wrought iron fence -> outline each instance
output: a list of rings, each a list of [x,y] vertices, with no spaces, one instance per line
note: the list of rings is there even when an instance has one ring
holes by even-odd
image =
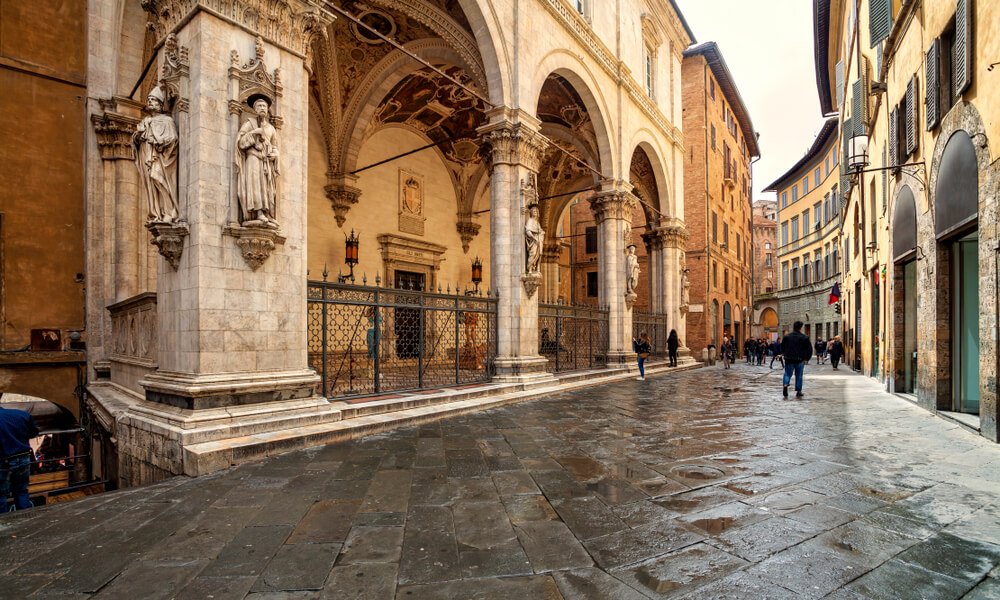
[[[497,297],[489,295],[431,292],[412,289],[383,288],[378,280],[374,286],[308,281],[308,354],[310,366],[322,377],[322,394],[328,398],[357,396],[486,382],[491,379],[496,350]]]
[[[670,329],[668,325],[667,315],[654,313],[646,313],[634,310],[632,316],[632,337],[637,340],[640,334],[644,332],[648,334],[650,338],[652,350],[650,353],[650,358],[664,358],[667,354],[666,344]]]
[[[539,353],[548,360],[548,371],[559,372],[601,367],[605,366],[607,361],[609,312],[607,308],[540,303],[538,324],[539,332]]]

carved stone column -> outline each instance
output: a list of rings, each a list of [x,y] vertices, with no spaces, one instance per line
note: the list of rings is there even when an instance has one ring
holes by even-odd
[[[607,180],[602,183],[602,189],[591,197],[590,204],[598,229],[599,303],[609,308],[609,341],[608,364],[623,364],[633,368],[635,355],[631,346],[632,322],[632,308],[626,297],[626,264],[625,259],[626,247],[630,243],[632,211],[637,201],[625,188],[624,182]]]
[[[306,205],[305,174],[308,119],[308,81],[305,59],[311,39],[332,21],[332,16],[308,0],[246,0],[240,3],[222,3],[206,0],[147,0],[142,5],[153,16],[151,28],[159,40],[174,37],[190,59],[186,79],[190,92],[186,127],[179,127],[179,204],[183,207],[190,235],[177,270],[161,267],[158,284],[159,339],[158,370],[141,381],[148,400],[192,410],[312,398],[319,378],[307,364],[306,303]],[[238,147],[239,128],[254,124],[263,132],[256,145],[260,163],[276,158],[276,167],[263,166],[276,188],[274,207],[254,212],[254,219],[240,212],[238,188],[243,159],[255,146]],[[262,96],[268,105],[267,117],[253,113]],[[160,63],[170,60],[161,47]]]
[[[540,298],[540,302],[551,303],[557,303],[559,296],[559,267],[558,260],[561,253],[561,249],[557,241],[551,243],[547,243],[542,255],[541,269],[542,271],[542,294]]]
[[[682,342],[686,343],[686,315],[687,307],[684,303],[682,273],[686,269],[684,251],[688,234],[682,222],[676,219],[671,219],[654,232],[660,242],[662,249],[661,253],[663,280],[662,296],[663,310],[669,317],[670,326],[676,330]]]
[[[498,356],[496,360],[496,380],[521,382],[552,377],[544,371],[548,361],[539,354],[538,321],[538,296],[535,292],[540,279],[540,274],[526,272],[525,225],[527,208],[521,186],[532,184],[536,176],[542,152],[548,142],[538,133],[539,121],[526,113],[502,107],[489,112],[490,122],[479,129],[483,144],[483,150],[490,176],[491,212],[491,261],[490,265],[491,287],[499,293],[498,312]]]
[[[646,247],[648,268],[648,287],[650,291],[650,312],[657,314],[664,313],[665,294],[664,283],[663,246],[661,238],[655,230],[641,234]]]

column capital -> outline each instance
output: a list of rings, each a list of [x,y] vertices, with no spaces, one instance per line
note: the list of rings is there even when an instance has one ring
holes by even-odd
[[[602,190],[595,193],[589,200],[590,206],[596,222],[600,223],[607,219],[613,219],[631,222],[632,212],[638,205],[638,199],[630,192],[616,185],[607,187],[602,181]]]
[[[522,166],[534,172],[538,172],[543,154],[549,143],[547,139],[539,132],[540,121],[520,111],[514,111],[505,107],[501,107],[488,112],[491,122],[477,129],[482,143],[481,153],[490,172],[498,165]]]
[[[140,0],[141,7],[152,16],[150,26],[158,42],[162,42],[168,34],[174,33],[198,11],[204,11],[262,38],[266,41],[301,57],[305,58],[315,36],[325,35],[327,26],[335,20],[334,14],[308,0],[243,0],[239,3],[228,0]]]
[[[91,114],[91,121],[94,128],[101,158],[105,160],[134,160],[134,149],[132,137],[140,120],[141,109],[139,104],[131,100],[116,98],[98,100],[104,110],[103,114]]]
[[[676,221],[653,230],[652,235],[658,238],[658,242],[662,247],[683,249],[689,236],[688,232],[684,225],[676,220],[672,221]]]

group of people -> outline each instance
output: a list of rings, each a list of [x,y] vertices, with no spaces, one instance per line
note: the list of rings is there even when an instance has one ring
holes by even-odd
[[[638,381],[645,381],[645,363],[653,349],[653,343],[647,332],[641,332],[637,339],[633,337],[633,351],[636,352],[639,372]],[[678,350],[681,346],[681,342],[675,330],[671,329],[666,342],[666,346],[668,353],[668,366],[675,367],[678,365]]]

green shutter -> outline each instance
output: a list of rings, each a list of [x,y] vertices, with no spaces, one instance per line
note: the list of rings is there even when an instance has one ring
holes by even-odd
[[[940,119],[939,110],[939,103],[940,43],[940,38],[933,41],[926,54],[925,88],[925,99],[926,131],[932,131],[938,124]]]
[[[866,132],[865,105],[862,88],[863,84],[861,80],[853,82],[852,89],[851,121],[853,126],[853,130],[848,130],[848,134],[859,135],[864,135]]]
[[[869,0],[869,23],[870,41],[871,47],[874,47],[880,42],[888,37],[892,26],[892,21],[891,0]]]
[[[918,146],[917,123],[917,106],[916,99],[918,95],[918,81],[915,74],[908,83],[906,91],[905,132],[906,155],[908,157],[914,153]]]
[[[840,108],[843,104],[844,100],[845,84],[844,61],[839,61],[836,65],[836,98],[837,104],[836,108]]]
[[[881,171],[882,185],[882,209],[884,215],[887,206],[888,186],[888,170],[883,168]],[[882,147],[882,166],[887,167],[887,150],[885,146]]]
[[[899,164],[898,157],[898,107],[893,109],[890,113],[889,122],[888,145],[888,166],[894,167]]]
[[[954,95],[957,99],[972,83],[972,58],[973,54],[972,37],[972,0],[957,0],[955,20],[955,36],[953,48],[953,57],[952,76],[954,84]]]

